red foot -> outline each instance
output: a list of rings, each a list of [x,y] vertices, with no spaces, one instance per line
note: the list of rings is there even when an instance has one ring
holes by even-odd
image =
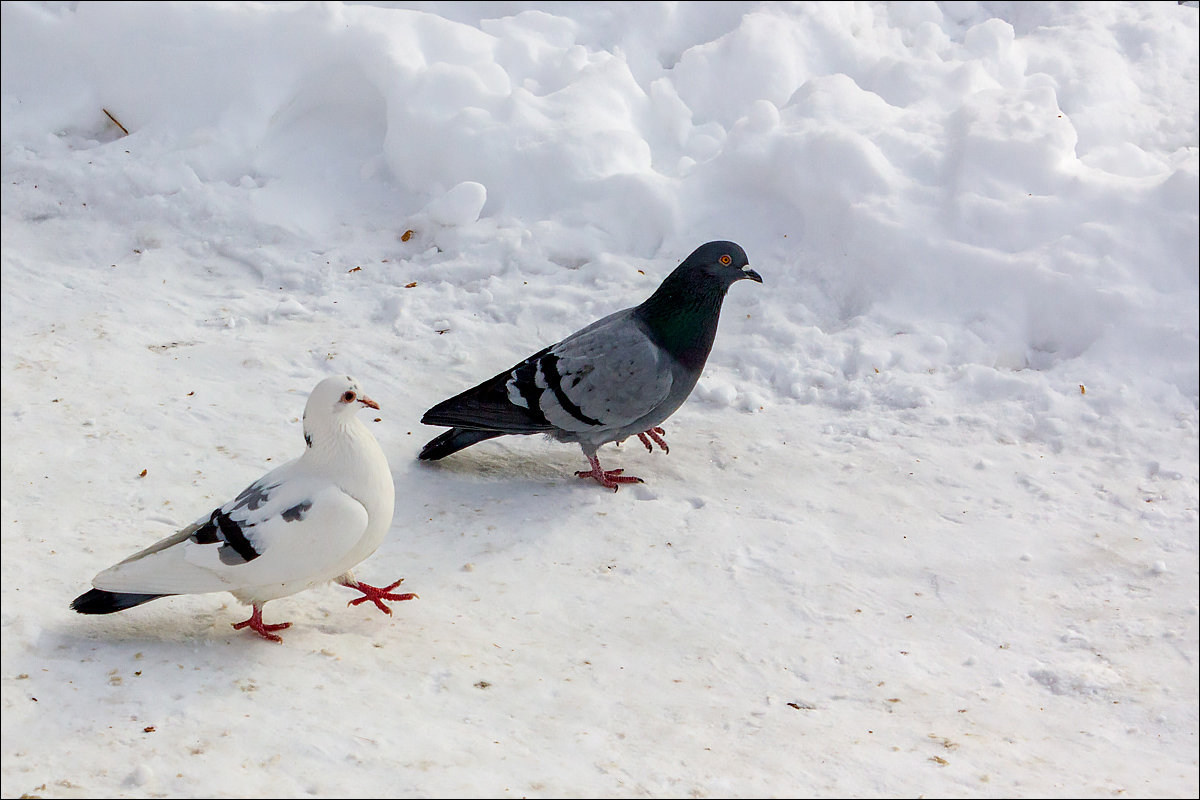
[[[391,594],[390,591],[400,585],[404,579],[400,579],[385,587],[374,587],[358,581],[343,583],[346,587],[362,592],[364,596],[349,601],[348,606],[357,605],[369,601],[373,602],[379,609],[389,615],[393,614],[391,609],[384,604],[383,600],[400,601],[410,600],[418,597],[418,595],[411,593]]]
[[[589,456],[589,461],[592,467],[590,471],[576,471],[576,476],[582,478],[592,478],[606,488],[611,488],[615,491],[623,484],[644,483],[643,479],[635,476],[622,476],[623,469],[605,470],[601,469],[597,456]]]
[[[646,431],[638,434],[638,437],[649,452],[653,452],[653,448],[651,440],[660,447],[665,454],[669,453],[669,448],[662,436],[666,431],[661,427],[652,427]]]
[[[272,631],[282,630],[291,626],[290,622],[275,624],[264,624],[262,617],[262,610],[260,606],[254,604],[252,615],[248,620],[238,623],[232,624],[233,628],[237,630],[248,627],[263,638],[281,643],[283,639]]]

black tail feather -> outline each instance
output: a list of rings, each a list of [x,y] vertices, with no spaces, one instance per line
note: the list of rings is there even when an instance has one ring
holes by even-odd
[[[71,604],[71,608],[80,614],[106,614],[118,612],[163,597],[172,596],[168,594],[154,594],[120,593],[96,589],[92,589],[78,596]]]
[[[506,434],[529,434],[551,432],[554,428],[539,410],[536,402],[530,403],[527,397],[523,405],[513,404],[509,383],[515,380],[514,374],[519,374],[528,382],[534,382],[537,368],[537,360],[546,354],[548,347],[523,362],[512,370],[497,375],[455,396],[440,402],[425,412],[420,421],[424,424],[454,427],[478,435],[482,430]],[[488,436],[473,439],[472,443],[493,437]]]
[[[454,427],[426,443],[418,455],[418,460],[437,460],[482,441],[497,437],[505,434],[503,432],[466,429]]]

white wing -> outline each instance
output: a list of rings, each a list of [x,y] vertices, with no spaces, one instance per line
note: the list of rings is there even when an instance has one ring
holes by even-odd
[[[337,576],[327,573],[352,551],[367,529],[368,515],[364,505],[329,482],[299,477],[273,484],[271,472],[233,500],[187,528],[95,576],[93,586],[106,591],[168,594],[225,591],[297,582],[319,582]]]

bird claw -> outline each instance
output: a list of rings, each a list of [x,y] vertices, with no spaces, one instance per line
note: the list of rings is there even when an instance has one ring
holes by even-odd
[[[391,590],[400,585],[404,579],[400,579],[385,587],[376,587],[360,582],[347,583],[343,584],[349,588],[362,592],[363,596],[350,600],[347,605],[352,606],[369,601],[374,603],[378,609],[391,616],[392,610],[384,604],[383,600],[404,601],[419,597],[413,593],[390,594]]]
[[[653,451],[653,446],[651,440],[660,447],[665,454],[669,453],[669,448],[662,436],[666,431],[661,427],[652,427],[646,431],[636,434],[649,453]]]
[[[624,469],[603,470],[600,466],[597,458],[589,457],[593,469],[585,471],[576,471],[575,476],[582,478],[592,478],[606,488],[611,488],[615,492],[623,484],[645,483],[642,478],[634,476],[622,476]]]
[[[262,611],[260,607],[254,605],[250,619],[231,625],[236,631],[248,627],[263,638],[282,644],[282,638],[272,632],[285,629],[291,626],[290,622],[274,624],[265,624],[262,619]]]

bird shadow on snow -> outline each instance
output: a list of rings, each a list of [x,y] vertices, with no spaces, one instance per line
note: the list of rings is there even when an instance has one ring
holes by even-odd
[[[597,511],[632,510],[632,504],[657,497],[662,488],[680,482],[680,465],[668,462],[661,453],[648,454],[627,446],[603,448],[601,457],[604,468],[624,468],[627,474],[643,476],[647,483],[621,487],[616,493],[589,478],[576,477],[575,472],[588,466],[577,447],[517,441],[474,447],[434,463],[415,460],[392,468],[397,487],[398,504],[391,531],[375,557],[391,563],[403,548],[417,563],[457,570],[462,561],[481,562],[513,548],[532,546],[562,530],[588,523]]]
[[[414,461],[414,468],[403,474],[393,470],[398,486],[405,486],[404,482],[419,483],[422,492],[437,492],[441,497],[452,499],[456,495],[467,501],[476,501],[480,491],[502,490],[505,499],[527,498],[531,502],[561,502],[568,498],[573,502],[588,498],[630,494],[678,478],[677,469],[661,452],[645,453],[634,439],[634,446],[625,445],[602,448],[599,454],[604,469],[623,468],[626,474],[643,477],[645,483],[625,486],[616,492],[603,488],[590,478],[579,478],[575,472],[588,469],[588,463],[577,446],[518,442],[491,445],[491,450],[475,447],[434,462]]]
[[[243,614],[241,605],[232,603],[220,593],[190,597],[165,598],[155,601],[157,608],[131,609],[120,614],[93,619],[69,619],[46,639],[51,647],[85,651],[96,647],[145,646],[160,645],[166,650],[182,647],[190,648],[244,642],[269,645],[276,644],[233,629],[232,625],[249,615],[249,606]],[[315,626],[311,620],[296,620],[294,613],[290,618],[269,621],[293,621],[293,630],[300,626]]]
[[[145,606],[102,617],[86,618],[73,614],[46,636],[41,646],[57,650],[68,650],[82,654],[95,650],[125,647],[165,655],[178,654],[182,648],[192,653],[196,648],[231,646],[239,649],[258,647],[276,648],[280,645],[232,627],[250,615],[250,607],[241,605],[223,591],[163,598]],[[338,592],[332,585],[303,591],[292,598],[281,598],[268,605],[264,613],[267,622],[291,622],[291,627],[283,631],[284,643],[313,634],[324,636],[352,633],[363,636],[375,636],[374,615],[363,615],[361,630],[342,616],[354,616],[354,611],[347,609],[347,615],[329,614],[328,608],[340,609],[343,592]],[[309,638],[303,646],[312,646],[315,642]]]
[[[514,443],[492,444],[491,450],[474,447],[435,462],[414,461],[415,468],[406,475],[396,476],[402,480],[412,480],[418,476],[428,479],[426,488],[432,488],[443,479],[456,481],[456,485],[443,487],[450,494],[458,493],[469,496],[476,487],[460,480],[474,477],[477,481],[505,485],[506,491],[525,492],[560,490],[577,486],[599,489],[574,476],[576,471],[587,468],[587,462],[574,445],[567,452],[555,452],[562,447],[540,443]]]

